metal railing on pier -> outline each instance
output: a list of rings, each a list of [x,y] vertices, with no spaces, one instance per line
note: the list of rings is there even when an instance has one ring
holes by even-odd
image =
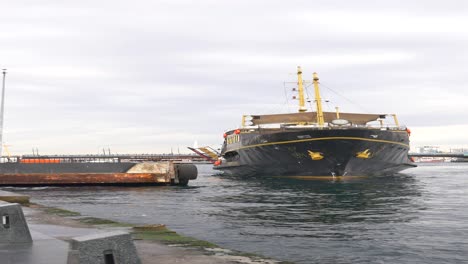
[[[10,156],[4,156],[0,157],[0,163],[110,163],[131,162],[160,161],[170,161],[193,162],[203,162],[207,161],[197,155],[187,154],[122,154],[100,155],[32,155]]]

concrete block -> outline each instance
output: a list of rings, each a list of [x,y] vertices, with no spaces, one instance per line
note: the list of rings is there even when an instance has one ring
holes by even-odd
[[[19,243],[32,243],[32,240],[30,232],[21,207],[19,204],[0,203],[0,243],[4,244],[6,243],[10,244]]]
[[[140,260],[137,254],[136,248],[129,233],[119,231],[109,232],[77,237],[73,238],[70,243],[70,251],[69,251],[67,264],[86,264],[90,263],[97,264],[141,264]]]

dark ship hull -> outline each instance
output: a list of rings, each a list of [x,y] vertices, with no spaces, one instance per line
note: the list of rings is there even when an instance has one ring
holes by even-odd
[[[228,135],[235,140],[226,140],[221,153],[223,161],[213,168],[222,171],[228,175],[249,176],[358,176],[391,174],[414,166],[408,158],[409,142],[409,137],[406,130],[398,130],[359,128],[325,128],[319,129],[294,128],[290,129],[267,129]]]

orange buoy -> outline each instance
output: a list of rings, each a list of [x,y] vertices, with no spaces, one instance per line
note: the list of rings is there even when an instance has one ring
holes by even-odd
[[[214,162],[214,166],[218,166],[221,165],[222,161],[221,160],[217,160]]]
[[[223,135],[223,138],[226,138],[227,136],[227,134],[225,132]]]
[[[236,134],[240,134],[241,131],[238,129],[237,129],[233,132]]]

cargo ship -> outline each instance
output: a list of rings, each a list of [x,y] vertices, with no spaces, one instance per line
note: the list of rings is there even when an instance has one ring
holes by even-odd
[[[223,133],[224,141],[219,152],[207,147],[190,149],[214,163],[214,169],[221,171],[226,175],[245,176],[361,176],[392,174],[415,166],[408,157],[410,129],[400,125],[395,114],[340,113],[338,108],[333,112],[323,112],[318,75],[314,73],[312,82],[314,89],[316,110],[309,112],[305,106],[304,83],[302,76],[302,69],[297,67],[297,87],[299,106],[299,111],[295,113],[260,115],[244,115],[240,127]]]
[[[122,185],[126,186],[145,185],[187,185],[189,181],[197,178],[197,167],[193,164],[174,161],[170,160],[150,161],[148,157],[144,156],[100,155],[86,155],[40,156],[34,155],[32,156],[25,156],[3,157],[0,161],[0,186],[26,186],[59,185]]]

